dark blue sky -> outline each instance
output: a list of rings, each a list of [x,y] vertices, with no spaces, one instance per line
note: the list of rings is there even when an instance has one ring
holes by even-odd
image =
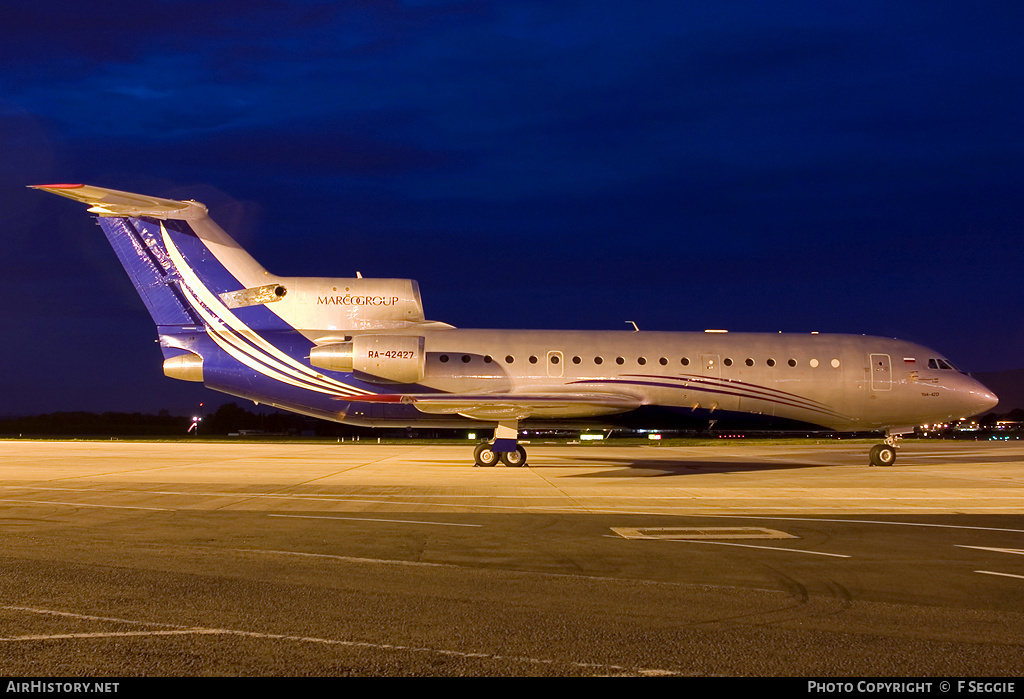
[[[100,232],[80,205],[23,188],[30,183],[79,182],[199,201],[270,270],[281,275],[411,277],[420,281],[428,317],[463,327],[624,329],[631,319],[643,329],[853,332],[901,337],[934,347],[970,371],[1024,368],[1020,278],[1024,265],[1024,5],[1013,2],[473,2],[82,2],[5,8],[0,28],[0,269],[6,293],[0,415],[66,410],[181,410],[217,394],[163,378],[152,324]]]

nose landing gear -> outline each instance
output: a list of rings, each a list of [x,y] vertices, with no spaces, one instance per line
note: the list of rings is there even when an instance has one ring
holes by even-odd
[[[880,467],[891,466],[895,463],[898,443],[903,434],[912,432],[913,428],[902,427],[900,428],[891,428],[887,430],[887,435],[883,443],[873,446],[869,453],[869,460],[871,465]]]
[[[896,459],[895,445],[883,444],[873,445],[869,453],[869,459],[872,466],[889,466],[893,465]]]

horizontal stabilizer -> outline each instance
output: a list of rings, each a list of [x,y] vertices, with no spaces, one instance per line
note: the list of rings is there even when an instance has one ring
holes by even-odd
[[[439,415],[454,414],[477,420],[506,420],[511,419],[588,417],[625,412],[641,406],[641,401],[633,396],[610,393],[536,393],[532,394],[379,394],[345,399],[361,402],[397,402],[414,405],[420,412]]]
[[[35,185],[30,187],[82,202],[91,206],[90,212],[103,216],[126,216],[131,217],[148,216],[162,219],[180,217],[192,207],[197,206],[206,214],[205,206],[197,203],[166,199],[81,184],[51,184],[49,185]]]

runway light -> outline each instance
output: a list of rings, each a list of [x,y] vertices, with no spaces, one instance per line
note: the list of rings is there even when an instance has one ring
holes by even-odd
[[[468,435],[468,439],[471,440],[475,440],[476,438],[476,433],[469,433]]]
[[[648,437],[649,440],[660,440],[662,439],[662,435],[660,434],[649,434]]]

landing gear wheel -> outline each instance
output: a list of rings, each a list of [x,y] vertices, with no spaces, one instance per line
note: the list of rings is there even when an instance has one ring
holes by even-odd
[[[498,454],[492,451],[489,444],[485,443],[481,443],[475,448],[474,455],[475,465],[483,467],[493,467],[497,462],[499,458]]]
[[[501,460],[506,466],[513,467],[522,467],[526,466],[526,450],[521,446],[517,445],[515,451],[511,452],[502,452],[500,455]]]
[[[871,448],[869,456],[870,462],[873,466],[889,466],[893,465],[896,459],[896,452],[894,447],[886,444],[879,444]]]

